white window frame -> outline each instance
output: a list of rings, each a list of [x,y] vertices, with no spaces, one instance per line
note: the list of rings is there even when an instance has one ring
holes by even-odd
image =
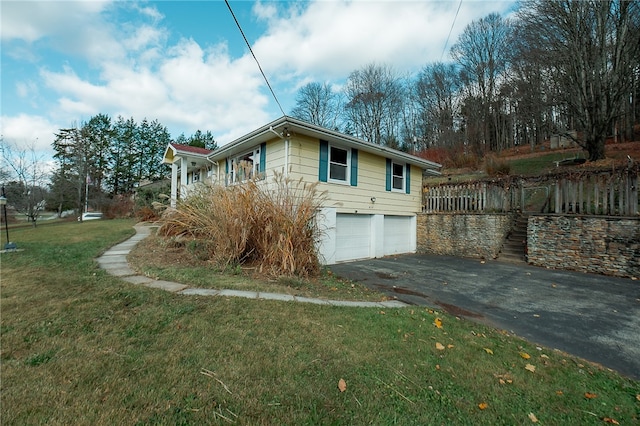
[[[231,184],[244,182],[253,178],[257,177],[260,172],[260,145],[252,150],[246,151],[240,155],[227,158],[229,169],[228,167],[229,183]],[[249,167],[242,166],[242,163],[248,156],[251,161],[251,170],[249,170],[248,177],[245,172]],[[242,170],[242,174],[238,172]]]
[[[405,192],[406,188],[406,164],[399,163],[392,161],[391,166],[391,190],[398,192]],[[402,184],[400,189],[395,186],[396,181],[396,177],[402,179]],[[402,175],[396,175],[395,172],[396,166],[402,169]]]
[[[329,144],[328,147],[327,181],[333,183],[348,184],[350,183],[351,161],[351,150],[347,148],[342,147]],[[332,164],[343,166],[346,168],[345,173],[345,178],[344,180],[331,177],[331,168]],[[332,161],[332,149],[337,149],[346,152],[346,164],[336,162]]]

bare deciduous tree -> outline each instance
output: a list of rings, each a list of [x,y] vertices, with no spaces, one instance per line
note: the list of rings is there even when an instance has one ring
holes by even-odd
[[[427,146],[434,145],[453,147],[457,142],[455,121],[459,114],[458,98],[460,86],[457,70],[453,64],[435,63],[424,67],[418,76],[415,85],[419,108],[420,124],[421,135]]]
[[[347,100],[345,107],[346,118],[355,135],[376,144],[391,144],[398,143],[401,125],[401,119],[403,108],[404,88],[399,79],[389,66],[370,64],[359,70],[352,72],[349,77],[345,89]]]
[[[616,0],[567,0],[555,1],[533,0],[526,3],[519,13],[520,23],[531,39],[534,47],[544,54],[546,63],[555,70],[555,78],[560,84],[560,96],[570,115],[575,118],[583,136],[576,141],[587,150],[592,161],[604,158],[606,136],[613,132],[614,121],[622,114],[622,106],[632,92],[634,69],[637,69],[640,52],[640,5],[638,1]]]
[[[296,96],[296,105],[291,112],[291,116],[319,126],[332,129],[338,129],[340,122],[341,103],[340,94],[333,91],[331,85],[326,83],[311,82],[300,88]]]
[[[498,95],[508,67],[509,45],[511,34],[511,23],[496,13],[492,13],[468,25],[451,49],[451,55],[456,63],[461,67],[461,77],[464,87],[467,107],[466,111],[475,113],[465,116],[466,124],[479,132],[467,132],[468,136],[474,134],[474,140],[469,141],[479,152],[483,152],[487,149],[494,150],[498,148],[504,136],[499,132],[500,106]],[[479,135],[480,140],[476,139]]]
[[[45,208],[45,200],[47,196],[46,184],[47,176],[43,158],[38,156],[34,146],[18,149],[13,146],[2,141],[0,149],[2,153],[3,169],[8,172],[6,186],[7,197],[12,206],[19,212],[25,215],[29,222],[35,227],[38,219]]]

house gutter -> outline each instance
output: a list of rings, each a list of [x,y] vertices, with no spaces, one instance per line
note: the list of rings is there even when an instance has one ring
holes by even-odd
[[[219,163],[220,162],[216,161],[211,160],[207,155],[206,160],[208,161],[213,165],[217,166],[216,167],[215,174],[216,172],[216,179],[220,178],[219,177],[219,173],[220,169]]]

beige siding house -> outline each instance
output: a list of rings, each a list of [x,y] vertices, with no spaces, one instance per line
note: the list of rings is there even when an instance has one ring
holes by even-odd
[[[172,144],[167,148],[163,161],[172,166],[172,205],[195,185],[205,182],[227,185],[262,175],[269,181],[277,171],[295,179],[301,178],[308,182],[319,182],[319,189],[327,194],[323,207],[318,216],[324,237],[319,243],[320,260],[325,264],[397,254],[416,252],[416,216],[421,210],[422,176],[439,174],[440,165],[414,156],[285,116],[213,151],[188,152],[190,147]]]

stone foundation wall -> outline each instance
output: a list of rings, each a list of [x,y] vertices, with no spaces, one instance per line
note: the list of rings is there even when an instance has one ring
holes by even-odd
[[[417,249],[419,253],[490,259],[496,257],[500,250],[503,241],[511,227],[512,215],[504,213],[493,214],[453,213],[440,213],[436,214],[418,214],[417,219]]]
[[[629,218],[593,216],[531,215],[528,222],[527,240],[528,248],[528,262],[534,265],[560,269],[566,269],[624,277],[640,277],[640,218]]]

